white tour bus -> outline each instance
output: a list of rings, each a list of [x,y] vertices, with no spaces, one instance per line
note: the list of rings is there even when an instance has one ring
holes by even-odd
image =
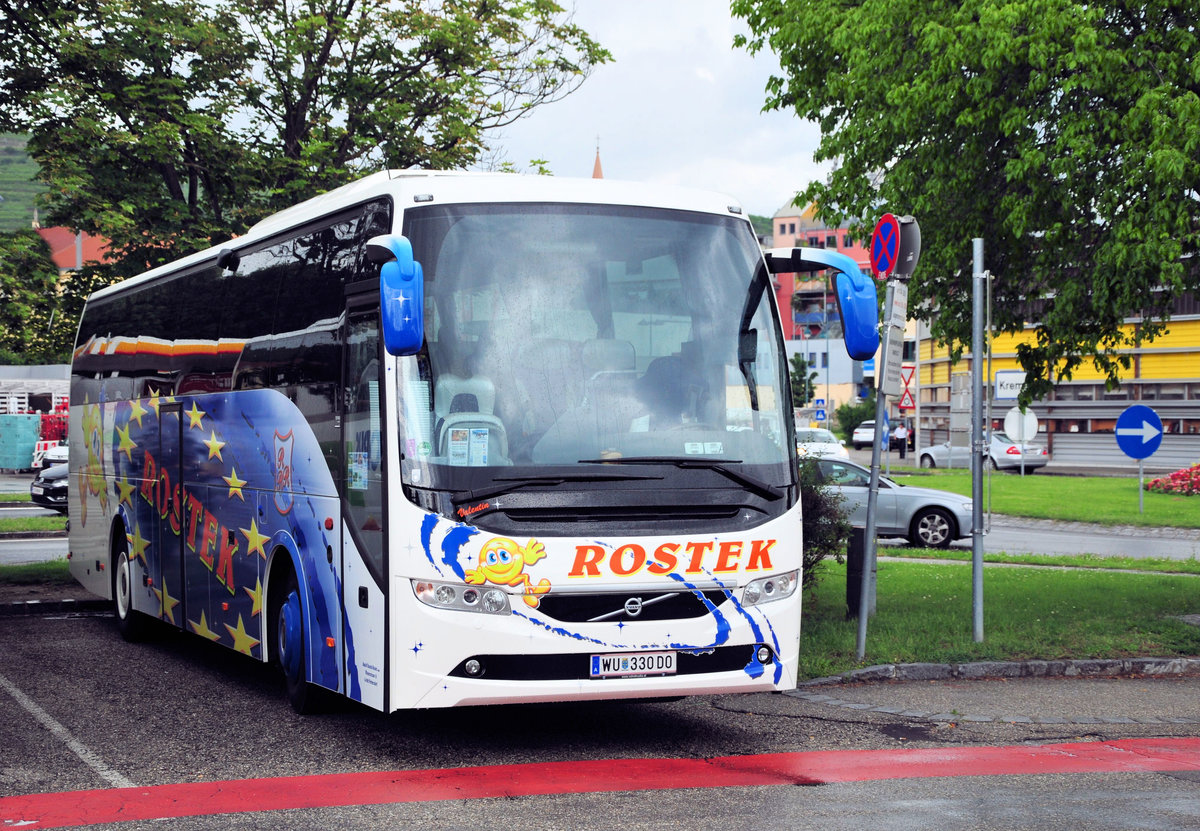
[[[746,217],[722,195],[604,181],[471,173],[383,172],[271,216],[239,238],[95,293],[83,313],[74,354],[71,393],[71,572],[92,591],[111,600],[120,633],[135,640],[154,618],[282,667],[291,704],[301,712],[330,690],[386,712],[404,708],[790,689],[795,683],[800,621],[801,516],[787,367],[769,267]]]

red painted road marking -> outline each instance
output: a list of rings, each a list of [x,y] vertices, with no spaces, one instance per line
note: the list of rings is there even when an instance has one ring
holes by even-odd
[[[826,751],[692,759],[628,759],[538,763],[471,768],[355,773],[197,783],[41,794],[0,798],[0,827],[37,829],[218,814],[497,797],[764,785],[818,784],[910,778],[1102,772],[1200,771],[1200,738],[1161,738],[1030,746],[960,747],[923,749]]]

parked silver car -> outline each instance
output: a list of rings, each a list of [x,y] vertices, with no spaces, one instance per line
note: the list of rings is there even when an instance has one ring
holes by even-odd
[[[953,540],[970,536],[972,524],[972,503],[970,498],[945,491],[898,484],[881,474],[876,503],[876,537],[905,537],[916,547],[946,548]],[[870,474],[868,469],[852,462],[837,459],[823,458],[818,461],[821,478],[830,489],[841,495],[851,526],[866,527]]]
[[[1031,472],[1046,465],[1050,458],[1045,446],[1029,443],[1018,444],[1001,431],[995,431],[991,434],[986,462],[993,470],[1019,470],[1024,466],[1025,472]],[[951,446],[949,441],[926,448],[922,448],[919,465],[924,468],[943,468],[947,467],[966,468],[970,467],[970,452],[967,446]]]

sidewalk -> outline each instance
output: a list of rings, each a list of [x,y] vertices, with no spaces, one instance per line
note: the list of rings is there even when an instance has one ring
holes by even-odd
[[[901,716],[910,721],[963,724],[1103,725],[1108,724],[1200,725],[1200,658],[1134,658],[1119,660],[1088,660],[889,665],[865,668],[836,677],[803,682],[797,690],[786,694],[845,717],[868,712]]]

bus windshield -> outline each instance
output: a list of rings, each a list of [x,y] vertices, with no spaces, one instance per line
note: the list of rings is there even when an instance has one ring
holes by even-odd
[[[629,471],[688,466],[737,468],[772,488],[791,485],[793,456],[786,369],[769,279],[750,225],[733,217],[641,207],[512,203],[417,207],[406,212],[403,228],[425,273],[426,345],[419,355],[398,359],[401,448],[405,485],[437,491],[473,491],[566,467],[597,471],[600,464],[629,466]]]

